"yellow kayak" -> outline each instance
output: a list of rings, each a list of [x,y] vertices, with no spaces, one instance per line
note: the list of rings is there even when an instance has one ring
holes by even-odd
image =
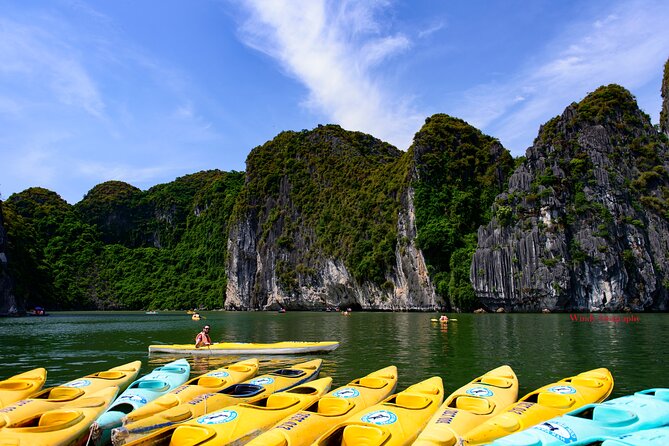
[[[0,408],[4,407],[10,404],[28,397],[40,390],[46,381],[47,371],[43,368],[38,368],[13,376],[0,382]]]
[[[252,403],[244,403],[232,406],[225,409],[210,413],[181,425],[167,427],[147,436],[126,444],[130,446],[151,446],[172,445],[187,446],[245,444],[283,419],[317,402],[329,389],[333,378],[325,377],[290,389],[286,391],[275,393],[262,400]]]
[[[192,379],[170,392],[129,413],[123,420],[123,424],[128,424],[143,419],[192,400],[196,397],[206,393],[215,393],[231,385],[250,379],[256,375],[259,367],[259,362],[257,358],[252,358],[210,371]]]
[[[239,384],[233,384],[215,393],[205,393],[177,406],[148,417],[134,421],[112,430],[112,441],[117,446],[143,437],[154,431],[187,421],[192,419],[236,404],[253,402],[266,398],[271,394],[288,389],[312,380],[318,376],[322,363],[322,359],[316,359],[295,365],[289,368],[279,369],[267,374],[256,377]]]
[[[518,394],[518,379],[511,367],[504,365],[488,372],[455,391],[448,397],[412,445],[417,446],[452,446],[456,444],[461,436],[488,419],[499,413],[517,400]]]
[[[414,441],[419,433],[437,410],[443,399],[444,395],[443,383],[441,377],[433,377],[408,387],[404,391],[390,397],[383,402],[361,412],[336,425],[324,434],[313,444],[318,446],[353,445],[378,446],[386,446],[409,445]]]
[[[376,404],[388,397],[395,391],[398,377],[396,366],[390,366],[371,373],[364,377],[355,380],[330,392],[321,398],[318,403],[289,417],[268,431],[252,440],[246,445],[251,446],[295,446],[310,445],[324,432],[331,427],[366,408]]]
[[[599,368],[550,384],[528,394],[499,414],[463,435],[463,444],[470,445],[478,445],[490,443],[496,439],[523,430],[552,418],[573,410],[586,404],[599,403],[609,396],[613,388],[613,377],[607,368]]]
[[[0,431],[0,445],[31,446],[67,446],[86,443],[90,427],[95,420],[109,405],[118,394],[118,387],[111,385],[72,403],[67,407],[41,411],[15,425],[3,427]]]
[[[192,344],[152,345],[149,346],[149,353],[169,353],[201,355],[274,355],[299,354],[334,351],[339,345],[339,342],[335,341],[307,342],[297,341],[283,341],[285,342],[265,343],[238,343],[234,342],[220,343],[215,343],[209,346],[197,348]]]
[[[127,387],[138,375],[141,365],[141,361],[135,361],[104,371],[94,373],[58,386],[42,390],[26,399],[16,402],[0,410],[0,427],[13,424],[23,419],[29,418],[36,413],[70,406],[78,400],[88,396],[105,388],[115,387],[119,390]]]

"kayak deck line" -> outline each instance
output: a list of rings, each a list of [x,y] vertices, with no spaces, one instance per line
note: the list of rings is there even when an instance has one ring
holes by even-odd
[[[215,343],[210,346],[197,348],[193,344],[149,345],[149,353],[185,353],[201,355],[227,355],[242,354],[277,355],[325,352],[332,351],[339,347],[339,342],[335,341],[309,342],[303,341],[285,341],[273,343]]]

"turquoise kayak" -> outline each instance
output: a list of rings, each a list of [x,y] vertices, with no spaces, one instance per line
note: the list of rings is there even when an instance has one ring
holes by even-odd
[[[121,426],[123,418],[134,410],[173,390],[187,381],[190,375],[190,365],[187,360],[182,358],[155,369],[150,373],[131,383],[128,387],[93,424],[91,438],[96,444],[109,444],[111,440],[111,429]]]
[[[617,437],[631,433],[664,426],[669,424],[669,389],[660,388],[641,391],[634,394],[595,404],[586,405],[562,416],[551,419],[524,431],[501,438],[491,444],[495,446],[542,446],[570,444],[574,446],[596,444],[608,438]]]
[[[614,439],[609,439],[602,442],[600,446],[664,446],[669,445],[669,426],[658,428],[645,430],[621,436]]]

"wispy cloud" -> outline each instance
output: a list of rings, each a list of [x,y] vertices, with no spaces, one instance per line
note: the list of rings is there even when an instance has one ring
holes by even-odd
[[[370,133],[403,149],[408,147],[415,132],[423,118],[411,109],[408,98],[387,92],[383,87],[384,81],[378,66],[410,48],[411,42],[407,36],[400,34],[385,34],[375,16],[387,2],[332,2],[324,0],[278,0],[269,2],[262,0],[251,0],[244,3],[250,15],[241,28],[241,39],[248,45],[276,59],[284,70],[303,84],[309,92],[306,105],[346,128]]]
[[[180,170],[180,165],[179,167],[167,165],[156,165],[145,167],[138,166],[130,164],[116,163],[112,165],[107,163],[91,162],[79,162],[74,166],[77,172],[94,183],[98,183],[110,180],[117,180],[126,182],[135,185],[143,185],[147,183],[151,184],[155,179],[167,175],[171,175]]]
[[[10,167],[0,180],[0,191],[5,197],[31,186],[42,186],[58,192],[68,201],[76,202],[91,186],[112,179],[122,180],[143,187],[170,180],[176,175],[200,169],[212,158],[202,155],[207,150],[220,147],[221,135],[201,105],[209,99],[184,71],[184,67],[162,60],[139,42],[131,40],[115,21],[82,2],[70,0],[61,2],[54,8],[32,8],[29,15],[18,7],[0,17],[0,127],[7,129],[0,137],[0,158]]]
[[[570,103],[578,100],[589,92],[604,84],[617,83],[632,90],[643,86],[660,75],[662,65],[668,56],[669,38],[667,27],[669,20],[669,3],[642,0],[631,2],[623,2],[598,16],[574,24],[547,46],[544,55],[534,58],[533,62],[507,81],[478,86],[467,91],[457,113],[473,124],[500,138],[507,147],[513,148],[520,154],[519,144],[532,140],[542,122],[558,114]]]
[[[23,81],[32,85],[37,92],[45,92],[51,97],[65,105],[79,107],[94,116],[103,116],[105,106],[95,82],[80,59],[75,56],[76,52],[67,47],[67,43],[57,38],[44,28],[24,25],[0,18],[0,76],[7,78],[21,77]],[[5,94],[11,94],[5,90]]]

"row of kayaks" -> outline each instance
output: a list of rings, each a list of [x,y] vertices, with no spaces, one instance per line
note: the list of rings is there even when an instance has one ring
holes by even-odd
[[[216,369],[189,380],[190,366],[184,358],[159,367],[139,379],[140,360],[42,390],[47,375],[45,369],[35,369],[0,382],[0,446],[99,444],[130,445],[243,445],[260,446],[339,445],[384,446],[399,445],[440,446],[493,444],[497,446],[590,445],[619,446],[628,445],[669,445],[669,389],[651,389],[606,401],[613,388],[613,378],[606,368],[591,370],[544,386],[518,399],[518,379],[510,366],[501,366],[478,377],[446,397],[441,377],[431,377],[396,393],[398,374],[396,366],[388,366],[332,390],[332,378],[318,378],[323,360],[315,359],[258,376],[258,359],[249,359]]]

